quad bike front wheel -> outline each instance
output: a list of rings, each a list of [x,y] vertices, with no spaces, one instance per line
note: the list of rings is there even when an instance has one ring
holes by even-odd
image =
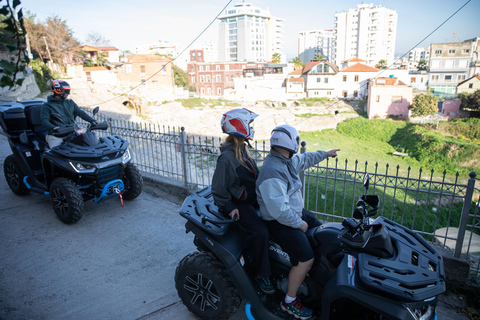
[[[125,168],[122,180],[125,188],[122,195],[125,200],[132,200],[136,198],[141,194],[143,187],[143,179],[140,172],[134,164],[130,162]]]
[[[72,180],[65,178],[56,178],[51,184],[49,192],[54,211],[59,219],[66,224],[72,224],[77,222],[82,217],[84,210],[84,203],[83,198],[76,184]]]
[[[209,319],[213,320],[228,319],[239,307],[241,300],[237,292],[222,263],[215,258],[212,254],[205,252],[195,252],[182,259],[176,269],[175,276],[175,283],[178,294],[184,304],[189,310],[201,319]]]
[[[27,195],[30,191],[24,184],[23,180],[25,176],[21,170],[21,169],[13,154],[7,157],[4,162],[4,173],[7,183],[13,192],[18,195]]]

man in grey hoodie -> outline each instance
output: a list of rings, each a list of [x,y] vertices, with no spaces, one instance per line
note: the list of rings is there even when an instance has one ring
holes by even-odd
[[[47,97],[47,102],[42,106],[41,117],[42,126],[49,130],[46,137],[46,141],[50,148],[60,145],[64,139],[53,136],[53,131],[61,125],[66,123],[66,125],[75,123],[75,117],[79,116],[86,121],[93,123],[98,123],[85,112],[79,108],[77,104],[72,100],[67,98],[70,93],[70,86],[66,81],[60,80],[52,80],[52,90],[53,94]],[[50,118],[53,113],[59,114],[64,122],[62,123]]]
[[[293,267],[289,273],[287,294],[285,300],[281,302],[281,308],[285,311],[299,319],[309,319],[312,315],[312,311],[302,305],[297,296],[297,292],[314,262],[314,254],[305,233],[307,229],[315,227],[321,224],[316,218],[313,213],[303,208],[304,201],[301,189],[302,183],[297,172],[303,171],[328,157],[336,157],[338,149],[334,149],[327,152],[321,151],[312,152],[295,155],[299,149],[300,137],[297,130],[289,125],[281,125],[274,129],[270,140],[271,150],[265,159],[264,163],[257,180],[256,189],[261,215],[269,230],[271,238],[275,240],[289,256]]]

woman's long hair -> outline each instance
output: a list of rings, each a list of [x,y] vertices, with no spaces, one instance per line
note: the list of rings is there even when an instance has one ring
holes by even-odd
[[[229,134],[225,139],[225,141],[221,144],[223,145],[228,144],[232,144],[234,147],[236,160],[243,166],[247,168],[249,168],[244,161],[241,153],[243,148],[244,149],[247,155],[247,156],[251,158],[251,155],[247,147],[245,147],[245,138],[240,136],[236,135]]]

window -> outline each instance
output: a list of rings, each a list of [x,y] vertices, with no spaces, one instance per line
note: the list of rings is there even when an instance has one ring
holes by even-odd
[[[211,82],[211,80],[210,75],[207,75],[206,78],[206,82]]]
[[[205,95],[205,88],[201,88],[200,93],[201,91],[201,95]]]
[[[216,80],[217,82],[221,82],[221,75],[216,75]]]
[[[220,65],[216,65],[216,70],[219,71],[220,69]]]
[[[331,91],[327,91],[327,95],[331,95]]]
[[[132,65],[131,64],[127,64],[125,70],[126,68],[126,73],[132,73]]]
[[[205,82],[205,77],[206,76],[202,75],[200,77],[200,82]]]
[[[203,71],[203,66],[199,66],[199,71]]]
[[[470,83],[469,86],[470,89],[473,88],[473,83]]]
[[[211,95],[211,89],[209,86],[207,89],[207,95]]]
[[[358,82],[358,80],[359,76],[357,75],[354,76],[354,81],[357,82]]]
[[[444,79],[446,82],[450,82],[452,79],[452,75],[445,75]]]
[[[442,54],[442,50],[435,50],[435,54]]]
[[[321,78],[319,76],[317,79],[317,83],[321,83]]]
[[[377,95],[376,98],[376,102],[380,102],[380,95]]]
[[[225,70],[230,70],[229,65],[225,65]]]
[[[392,98],[391,102],[394,103],[401,103],[403,98],[402,96],[392,96]]]
[[[166,66],[164,65],[161,70],[162,70],[161,74],[164,75],[166,75]]]
[[[342,95],[343,97],[347,97],[348,93],[348,91],[342,91]]]
[[[346,82],[347,80],[347,76],[345,75],[343,75],[343,82]]]
[[[195,52],[192,52],[192,60],[195,60]]]
[[[353,95],[355,96],[353,97],[357,97],[358,95],[358,91],[355,90]]]
[[[459,82],[465,80],[465,77],[467,76],[463,75],[458,75],[457,79]]]
[[[410,81],[411,83],[415,83],[416,82],[416,78],[414,77],[412,77]]]
[[[469,53],[470,51],[470,49],[463,49],[463,53]]]
[[[454,54],[456,50],[454,49],[453,49],[449,50],[450,55],[451,54]]]
[[[210,71],[210,66],[206,66],[206,71]]]
[[[324,79],[324,83],[328,83],[328,77],[325,77]]]
[[[222,91],[221,87],[217,87],[217,95],[220,95],[218,96],[222,95]]]
[[[191,77],[191,83],[195,83],[195,77],[193,77],[195,76]]]

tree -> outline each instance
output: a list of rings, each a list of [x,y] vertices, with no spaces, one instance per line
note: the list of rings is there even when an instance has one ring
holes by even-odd
[[[324,58],[322,54],[318,54],[313,58],[316,60],[323,60]]]
[[[378,62],[377,67],[378,68],[382,69],[386,69],[388,68],[387,61],[383,59],[382,59]]]
[[[281,55],[278,53],[274,53],[272,56],[272,63],[277,64],[281,62]]]
[[[85,42],[87,44],[94,47],[99,46],[109,46],[110,44],[110,40],[105,38],[104,36],[97,32],[91,32],[86,35]]]
[[[64,66],[69,63],[73,63],[76,59],[82,57],[76,52],[76,48],[79,44],[78,40],[74,38],[72,29],[68,27],[66,20],[63,20],[56,15],[47,18],[42,22],[37,22],[35,19],[35,15],[29,15],[26,19],[25,27],[28,33],[34,58],[39,58],[43,60],[51,58],[55,63],[61,66]]]
[[[436,99],[433,95],[427,94],[419,94],[413,99],[413,103],[409,107],[414,117],[420,116],[435,115],[438,111],[438,104]]]
[[[294,68],[295,70],[302,69],[305,65],[302,60],[298,55],[297,57],[296,57],[291,61],[290,62],[290,63],[294,63]]]
[[[10,5],[10,1],[6,0],[6,3],[0,9],[0,50],[9,53],[9,58],[0,60],[0,64],[4,74],[0,80],[0,87],[7,87],[11,88],[17,85],[22,85],[24,78],[17,79],[17,73],[21,72],[26,76],[26,66],[29,62],[29,58],[26,53],[26,30],[24,24],[22,8],[19,8],[20,2],[19,0],[13,0],[13,6]]]
[[[417,70],[422,71],[427,70],[427,63],[426,61],[422,59],[423,60],[420,60],[417,66]]]
[[[479,111],[480,111],[480,89],[476,89],[473,93],[465,95],[465,103],[463,103],[463,98],[462,101],[462,110]]]

